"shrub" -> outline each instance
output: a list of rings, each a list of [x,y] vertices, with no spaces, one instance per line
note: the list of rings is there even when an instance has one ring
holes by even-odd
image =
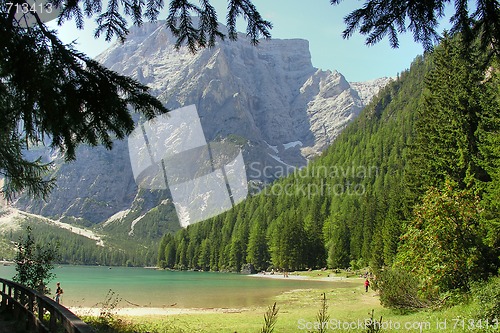
[[[393,268],[387,268],[380,272],[380,273],[376,280],[372,283],[372,287],[380,292],[380,299],[382,306],[390,308],[407,310],[425,308],[432,304],[427,300],[419,296],[419,282],[417,278],[407,271]]]
[[[495,277],[486,282],[478,283],[474,284],[472,290],[472,294],[475,300],[479,306],[477,317],[480,319],[487,319],[491,321],[500,319],[500,277]]]

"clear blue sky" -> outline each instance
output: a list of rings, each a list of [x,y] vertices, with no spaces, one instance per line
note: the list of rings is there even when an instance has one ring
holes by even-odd
[[[348,81],[363,81],[385,76],[393,76],[409,67],[410,63],[418,54],[422,54],[423,50],[422,46],[413,42],[411,32],[400,36],[400,49],[392,49],[386,39],[373,46],[366,46],[362,35],[356,34],[348,40],[342,39],[341,34],[345,27],[343,18],[354,9],[362,5],[363,1],[346,0],[340,5],[332,6],[328,0],[252,0],[262,16],[273,23],[272,37],[281,39],[294,38],[303,38],[309,41],[313,65],[324,70],[337,70],[343,74]],[[85,30],[76,30],[74,22],[69,22],[58,28],[60,38],[65,42],[76,40],[78,49],[93,57],[105,50],[110,44],[101,39],[96,40],[92,37],[95,26],[92,21],[86,21]],[[219,21],[225,23],[227,0],[212,0],[212,4],[218,9]],[[245,31],[245,22],[240,18],[240,31]],[[160,19],[166,18],[166,9],[163,14]],[[169,1],[164,0],[168,7]],[[57,26],[51,22],[52,27]]]

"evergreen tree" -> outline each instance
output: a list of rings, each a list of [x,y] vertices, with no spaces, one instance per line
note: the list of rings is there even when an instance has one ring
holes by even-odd
[[[174,239],[172,239],[166,244],[165,251],[165,266],[169,268],[174,268],[176,263],[176,254],[177,248],[176,243]]]
[[[165,249],[170,240],[171,235],[169,234],[165,234],[162,238],[159,245],[159,248],[157,260],[157,265],[162,268],[164,268],[166,267],[165,256]]]
[[[130,106],[149,119],[166,110],[159,101],[148,94],[148,88],[131,79],[117,74],[105,68],[98,63],[59,41],[53,32],[47,30],[43,24],[38,27],[26,29],[12,25],[4,15],[0,15],[0,142],[0,173],[6,180],[2,190],[7,197],[26,188],[30,195],[47,195],[53,185],[53,180],[43,178],[48,166],[40,161],[30,161],[23,157],[22,150],[48,141],[51,147],[64,153],[67,161],[75,159],[75,148],[82,143],[93,145],[101,144],[110,149],[114,138],[123,138],[133,130],[134,122],[128,108]],[[5,1],[1,6],[5,8]]]
[[[180,269],[186,269],[188,268],[187,247],[185,239],[181,239],[179,246],[176,252],[177,257],[176,258],[176,264],[175,268]]]
[[[384,236],[382,230],[386,229],[385,228],[385,222],[377,226],[374,233],[373,238],[371,249],[371,253],[369,258],[365,258],[371,268],[372,268],[376,271],[383,267],[385,265],[384,250],[384,245],[385,241]]]
[[[331,238],[329,244],[329,266],[332,268],[349,268],[351,258],[349,254],[350,252],[350,236],[349,231],[346,224],[342,221],[334,220],[329,223],[331,223],[332,233]]]
[[[230,246],[229,259],[229,267],[233,270],[239,272],[244,263],[245,258],[244,249],[243,250],[244,245],[241,239],[234,237],[231,242]]]
[[[282,253],[281,249],[282,237],[280,237],[280,229],[282,228],[283,222],[281,216],[276,219],[272,221],[267,231],[268,246],[271,260],[271,262],[274,268],[278,268],[283,267]]]
[[[211,248],[209,239],[203,239],[200,246],[200,254],[198,258],[198,262],[197,264],[200,269],[204,271],[206,271],[210,270],[210,254]]]
[[[266,229],[264,223],[261,220],[255,221],[250,231],[247,252],[246,262],[254,264],[255,268],[259,271],[267,269],[268,265],[269,257],[267,246],[266,233]]]
[[[357,29],[362,35],[367,35],[366,44],[374,44],[387,36],[392,47],[399,47],[398,34],[408,30],[413,33],[414,40],[423,44],[426,50],[431,50],[434,42],[440,40],[437,31],[439,21],[445,14],[445,6],[450,3],[454,4],[455,12],[450,20],[452,24],[452,32],[461,32],[468,44],[476,38],[480,38],[483,51],[492,46],[496,53],[500,55],[500,3],[496,0],[477,0],[473,9],[469,9],[470,2],[466,0],[411,1],[395,0],[382,1],[376,0],[367,0],[361,8],[355,10],[344,18],[347,27],[343,33],[344,38],[349,38]],[[340,3],[344,0],[329,0],[335,5]]]
[[[500,87],[499,58],[493,60],[492,66],[487,69],[485,79],[485,92],[481,101],[483,111],[481,114],[480,126],[478,135],[480,143],[479,148],[484,159],[482,162],[482,166],[491,178],[491,182],[487,183],[485,189],[482,199],[482,205],[484,209],[482,214],[484,226],[487,232],[486,241],[491,248],[496,249],[500,260],[500,137],[499,133],[500,125],[500,117],[497,112],[500,108]]]
[[[481,56],[475,49],[463,47],[458,37],[454,39],[448,38],[444,39],[442,44],[436,51],[433,58],[434,67],[430,72],[426,81],[427,89],[423,105],[416,126],[416,139],[412,151],[412,175],[415,179],[411,183],[420,185],[414,188],[416,195],[421,195],[426,190],[425,186],[437,186],[441,184],[448,178],[453,180],[462,188],[469,188],[479,186],[478,182],[486,182],[492,179],[482,167],[482,158],[479,146],[479,131],[481,115],[483,111],[482,101],[485,97],[485,85],[480,83],[484,80],[485,62],[481,62]]]

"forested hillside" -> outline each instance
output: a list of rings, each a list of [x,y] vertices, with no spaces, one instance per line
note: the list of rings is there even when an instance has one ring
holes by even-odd
[[[37,245],[50,244],[57,247],[57,257],[55,261],[58,264],[91,265],[120,266],[154,266],[156,261],[159,239],[144,233],[142,228],[135,228],[136,235],[129,235],[126,230],[119,229],[116,225],[108,229],[91,229],[75,224],[67,224],[63,227],[48,219],[34,215],[22,214],[8,221],[1,221],[0,226],[0,259],[14,260],[16,253],[16,244],[26,236],[26,230],[29,226]],[[2,214],[0,210],[0,219]]]
[[[391,265],[396,261],[445,290],[467,285],[469,277],[463,278],[459,274],[470,274],[470,280],[493,273],[498,269],[499,239],[498,217],[499,205],[499,80],[496,59],[478,51],[474,45],[465,46],[459,38],[448,38],[433,52],[415,59],[411,67],[385,88],[353,123],[349,125],[322,156],[291,176],[277,181],[231,211],[163,238],[159,250],[159,265],[168,268],[239,271],[244,264],[251,263],[259,270],[271,267],[291,270],[322,267],[341,268],[370,265],[374,269]]]
[[[121,266],[152,266],[156,265],[158,245],[164,233],[174,232],[180,228],[173,206],[165,200],[159,205],[153,207],[145,201],[149,198],[152,203],[158,202],[158,194],[145,193],[140,199],[135,200],[130,209],[122,211],[103,222],[97,225],[83,218],[64,217],[59,219],[50,219],[45,217],[16,210],[9,207],[0,207],[0,259],[14,260],[16,244],[26,231],[26,227],[30,225],[34,237],[39,244],[50,243],[59,245],[57,262],[65,264]],[[86,233],[97,235],[97,245],[95,238],[84,237]]]

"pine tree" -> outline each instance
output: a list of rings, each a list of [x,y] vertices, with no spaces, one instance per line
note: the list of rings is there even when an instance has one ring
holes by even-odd
[[[426,79],[426,92],[416,125],[416,136],[410,155],[410,170],[408,183],[412,185],[414,197],[422,196],[429,186],[441,186],[447,178],[458,184],[460,188],[478,188],[483,183],[491,181],[491,177],[483,167],[484,157],[481,152],[479,139],[484,100],[487,96],[483,82],[486,68],[484,58],[477,50],[471,47],[464,47],[459,36],[454,38],[446,37],[433,56],[433,67]]]
[[[165,248],[165,266],[169,268],[174,268],[176,263],[176,257],[177,245],[174,239],[171,239],[167,244]]]
[[[350,235],[347,226],[344,221],[333,220],[330,221],[331,225],[332,233],[329,243],[329,252],[328,259],[329,267],[334,268],[349,268],[351,258],[349,254],[350,252]]]
[[[180,242],[178,248],[176,252],[177,257],[176,258],[176,264],[175,268],[178,269],[187,269],[189,264],[188,265],[189,262],[187,256],[187,247],[185,239],[183,237]]]
[[[200,248],[200,253],[197,264],[200,269],[204,271],[206,271],[210,270],[210,253],[211,249],[210,242],[208,239],[204,239],[201,243]]]
[[[0,20],[0,101],[0,118],[2,128],[0,132],[0,172],[6,180],[2,190],[7,197],[26,188],[31,195],[46,196],[54,184],[52,180],[43,177],[49,166],[39,161],[30,161],[22,157],[22,150],[47,142],[52,148],[61,150],[68,161],[75,158],[75,150],[78,145],[83,143],[95,146],[101,144],[110,149],[114,138],[122,139],[134,129],[134,122],[128,107],[130,106],[149,119],[156,115],[167,111],[160,102],[148,94],[148,88],[131,79],[117,74],[105,68],[95,61],[76,51],[70,46],[63,45],[57,38],[42,25],[37,28],[24,29],[8,25],[3,16]]]
[[[158,249],[158,253],[157,262],[158,267],[164,268],[166,267],[165,256],[165,249],[170,240],[171,235],[169,234],[165,234],[162,238],[159,245]]]
[[[269,256],[267,248],[266,231],[265,224],[259,220],[255,221],[250,231],[248,243],[247,252],[246,262],[254,264],[255,268],[259,271],[267,269],[268,265]]]
[[[482,198],[483,214],[483,222],[486,233],[486,242],[491,248],[496,249],[499,262],[500,260],[500,138],[499,134],[500,128],[500,117],[497,112],[500,108],[500,57],[492,60],[491,66],[487,69],[485,77],[485,91],[481,100],[482,110],[478,137],[480,142],[479,147],[481,154],[484,158],[481,165],[490,176],[492,181],[486,185],[484,194]]]
[[[452,32],[459,32],[465,37],[464,41],[469,43],[477,38],[481,40],[482,49],[486,50],[491,47],[496,53],[500,55],[500,3],[495,0],[477,0],[473,10],[469,9],[469,1],[465,0],[410,1],[394,0],[382,1],[374,0],[367,0],[361,8],[355,10],[348,15],[344,19],[347,26],[343,33],[344,38],[350,37],[357,29],[362,35],[367,35],[366,44],[373,45],[387,36],[392,47],[399,47],[398,34],[408,31],[412,32],[416,42],[422,43],[426,50],[431,50],[434,42],[439,40],[439,35],[436,31],[439,25],[439,21],[445,14],[444,7],[450,3],[454,4],[455,12],[450,20],[452,24]],[[340,3],[344,0],[330,0],[333,5]]]
[[[304,218],[304,231],[306,235],[304,259],[305,264],[310,268],[320,268],[325,267],[326,261],[326,254],[323,233],[324,220],[326,216],[327,204],[326,196],[315,195],[312,199],[313,202],[309,202],[306,198],[302,198],[299,208],[299,211],[307,211],[307,214]],[[308,206],[308,211],[304,208]]]

